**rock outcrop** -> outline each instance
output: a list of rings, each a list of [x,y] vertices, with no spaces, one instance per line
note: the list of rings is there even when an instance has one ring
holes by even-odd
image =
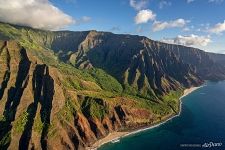
[[[0,149],[84,149],[92,145],[98,140],[115,131],[125,131],[138,128],[156,123],[177,113],[179,109],[179,98],[185,88],[201,85],[206,80],[224,80],[225,76],[224,55],[217,55],[207,53],[198,49],[175,45],[166,44],[151,40],[145,37],[129,35],[119,35],[106,32],[88,31],[82,32],[60,31],[46,31],[19,26],[14,26],[0,22],[0,143]]]

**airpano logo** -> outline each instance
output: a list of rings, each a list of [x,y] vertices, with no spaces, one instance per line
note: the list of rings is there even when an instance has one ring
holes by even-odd
[[[222,145],[221,141],[220,143],[208,142],[210,143],[205,143],[201,146],[204,148],[208,148],[217,147],[221,147]]]
[[[212,148],[221,147],[222,146],[222,142],[208,142],[207,144],[207,142],[203,144],[189,144],[191,143],[187,144],[180,144],[180,147],[193,148]]]

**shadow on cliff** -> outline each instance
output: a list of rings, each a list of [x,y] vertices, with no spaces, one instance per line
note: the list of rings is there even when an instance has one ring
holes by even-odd
[[[46,72],[43,81],[44,79],[43,88],[43,99],[40,100],[41,106],[42,106],[40,111],[41,115],[41,120],[43,124],[43,127],[41,135],[41,146],[43,150],[47,149],[47,136],[50,124],[50,119],[52,106],[52,102],[54,93],[54,82],[53,78],[49,75],[49,70],[50,69],[46,68]]]
[[[32,83],[32,87],[34,98],[34,102],[28,106],[27,113],[28,111],[28,121],[26,123],[24,130],[20,139],[19,145],[19,149],[28,149],[30,139],[32,132],[32,127],[34,123],[34,119],[36,115],[37,110],[38,102],[41,97],[41,93],[43,81],[44,71],[45,66],[43,65],[37,65],[33,73]]]
[[[10,78],[10,72],[11,71],[7,70],[4,75],[3,80],[2,84],[1,82],[0,93],[0,101],[3,97],[3,95],[6,88],[9,80]]]
[[[42,149],[47,149],[47,136],[50,123],[50,118],[52,106],[52,102],[54,93],[54,81],[50,75],[49,74],[49,70],[47,66],[45,65],[36,65],[33,75],[32,84],[33,88],[34,102],[30,104],[27,110],[28,114],[28,119],[26,123],[25,128],[20,139],[19,144],[19,149],[24,150],[24,149],[28,149],[30,140],[32,135],[32,128],[34,124],[34,120],[37,112],[38,103],[39,101],[41,105],[40,116],[41,114],[41,119],[43,126],[41,136],[41,145]]]
[[[1,85],[0,88],[0,101],[3,97],[3,95],[6,88],[9,80],[10,78],[10,55],[8,49],[6,48],[6,64],[7,68],[4,74],[2,83],[0,85]],[[5,42],[3,47],[1,49],[0,55],[2,51],[6,46],[7,44],[7,42]]]
[[[29,60],[27,56],[26,51],[23,47],[20,51],[20,55],[21,59],[20,61],[16,79],[15,87],[12,86],[8,91],[8,95],[3,115],[4,115],[4,120],[0,122],[0,139],[3,139],[4,142],[0,144],[0,149],[7,149],[10,144],[11,138],[11,132],[12,126],[11,124],[15,119],[16,112],[25,88],[26,88],[29,80],[29,71],[31,62]]]

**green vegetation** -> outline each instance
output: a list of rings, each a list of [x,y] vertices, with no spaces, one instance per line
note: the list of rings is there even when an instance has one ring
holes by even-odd
[[[57,67],[61,72],[62,73],[65,75],[68,75],[75,76],[80,79],[87,81],[90,81],[95,82],[94,78],[89,74],[87,70],[84,70],[78,69],[70,65],[66,64],[62,62],[58,64]]]
[[[179,100],[183,93],[183,90],[180,90],[176,91],[172,91],[168,94],[162,97],[164,101],[164,103],[171,107],[177,112],[180,110],[178,110],[179,108]]]
[[[38,57],[41,61],[49,66],[57,67],[57,65],[59,62],[57,58],[51,50],[44,50],[29,48],[29,50],[33,55]]]
[[[0,122],[2,122],[6,121],[5,117],[3,116],[5,115],[0,115]]]
[[[17,133],[22,133],[24,130],[24,128],[28,120],[28,114],[29,116],[28,111],[27,113],[26,111],[22,113],[17,119],[14,124],[15,130]]]
[[[62,84],[69,89],[72,89],[81,90],[81,85],[80,87],[79,79],[76,79],[76,77],[68,77],[66,78],[65,78]]]
[[[80,107],[80,104],[75,100],[70,97],[66,92],[65,90],[64,93],[64,94],[66,97],[65,105],[62,108],[57,114],[57,117],[61,120],[65,120],[69,122],[72,120],[77,111],[79,111]]]
[[[181,96],[182,96],[183,90],[179,90],[177,91],[172,91],[168,94],[162,97],[164,101],[168,102],[169,101],[178,101]]]
[[[40,134],[41,134],[42,130],[43,130],[44,124],[42,123],[40,115],[39,115],[35,117],[34,122],[34,128],[33,126],[34,131]]]
[[[172,111],[170,107],[166,104],[161,102],[155,102],[143,99],[139,99],[137,100],[138,102],[137,107],[141,108],[145,108],[152,111],[155,114],[160,116],[164,116],[170,114]]]
[[[148,89],[149,88],[144,88],[139,91],[137,87],[133,86],[128,85],[130,84],[125,84],[124,87],[123,96],[124,94],[126,95],[130,95],[134,97],[135,98],[139,98],[147,100],[156,100],[159,99],[155,96],[153,91]]]
[[[154,90],[150,88],[149,82],[147,77],[139,78],[144,70],[140,71],[128,72],[125,78],[128,79],[128,73],[132,74],[136,72],[137,76],[132,80],[132,84],[119,82],[118,80],[122,81],[121,70],[126,69],[120,63],[129,63],[122,60],[118,63],[116,59],[113,59],[104,66],[99,58],[103,58],[102,53],[95,53],[92,50],[93,56],[90,52],[91,60],[98,64],[95,66],[100,66],[105,69],[103,70],[99,68],[83,69],[76,68],[75,58],[71,60],[70,64],[62,59],[60,61],[60,52],[64,50],[53,51],[52,46],[53,39],[56,38],[56,32],[44,31],[34,29],[18,27],[18,28],[5,24],[0,23],[0,37],[8,38],[16,40],[29,51],[29,55],[37,58],[47,65],[50,66],[59,72],[59,76],[57,76],[61,82],[60,89],[62,86],[63,93],[65,97],[65,105],[57,112],[57,118],[55,119],[71,122],[78,112],[83,113],[87,119],[92,118],[96,118],[103,119],[115,105],[109,105],[114,104],[118,105],[123,100],[122,104],[131,107],[145,109],[153,113],[154,116],[159,117],[170,115],[179,109],[179,98],[182,94],[182,90],[176,91],[172,91],[165,96],[159,97]],[[51,124],[43,123],[39,114],[35,117],[33,127],[34,131],[40,134],[45,129],[47,129],[49,136],[54,136],[57,130],[53,121]],[[15,120],[13,127],[17,133],[23,132],[28,119],[29,111],[23,113],[17,118]],[[165,87],[169,87],[169,81],[163,78],[161,82],[156,82]],[[8,134],[2,139],[0,144],[4,144],[11,139]],[[71,97],[70,93],[84,97],[77,100],[75,96]],[[5,116],[0,116],[0,121],[5,121]],[[65,55],[70,56],[69,50],[65,50]],[[11,72],[12,74],[16,74],[18,72]],[[6,115],[10,116],[10,112]],[[110,66],[114,66],[111,69]],[[123,97],[121,98],[115,98],[117,97]],[[31,56],[30,60],[32,60]]]
[[[81,90],[85,90],[100,91],[102,88],[102,94],[105,93],[107,98],[109,94],[111,96],[116,94],[117,95],[122,93],[123,89],[121,85],[116,79],[109,75],[107,73],[100,69],[78,69],[64,63],[59,63],[57,67],[58,68],[60,69],[61,73],[63,73],[66,77],[63,82],[64,86],[65,86],[70,89]],[[84,81],[88,81],[85,86]],[[99,86],[99,87],[97,86],[98,84]],[[111,95],[110,93],[111,91]]]
[[[68,121],[70,121],[76,113],[79,108],[77,108],[79,107],[75,105],[75,101],[74,103],[71,99],[67,99],[64,107],[62,110],[62,114],[64,118]]]
[[[124,93],[128,94],[129,95],[137,96],[138,94],[138,88],[137,87],[133,87],[128,84],[125,84],[124,87]]]
[[[10,131],[6,134],[5,135],[1,140],[0,138],[0,147],[3,148],[10,143],[11,139],[11,138],[10,134],[11,136],[11,131]]]
[[[120,83],[114,78],[101,69],[92,69],[88,70],[89,72],[96,81],[104,91],[105,90],[112,92],[118,93],[122,93],[123,89]]]
[[[51,123],[48,128],[48,137],[53,138],[51,137],[55,137],[57,133],[57,129],[54,125],[54,123]]]
[[[128,97],[136,101],[137,103],[136,107],[143,108],[150,110],[155,114],[161,116],[165,116],[175,112],[172,111],[174,110],[178,112],[179,106],[179,98],[181,97],[183,90],[179,90],[177,91],[171,91],[169,94],[162,97],[160,98],[163,100],[155,99],[157,98],[150,99],[146,99],[146,98],[141,96],[137,94],[138,95],[129,95],[123,94],[123,96]]]
[[[13,27],[9,25],[4,23],[0,23],[0,37],[2,37],[4,39],[16,39],[14,38],[19,37],[20,33],[19,32],[16,28],[13,28]]]
[[[84,101],[82,101],[81,107],[81,111],[86,115],[84,116],[95,118],[95,117],[98,118],[103,119],[105,115],[106,114],[107,114],[109,109],[108,106],[104,105],[104,101],[101,99],[95,99],[90,97],[86,97]]]

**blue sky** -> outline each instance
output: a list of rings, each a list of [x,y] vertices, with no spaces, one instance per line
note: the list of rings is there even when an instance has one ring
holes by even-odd
[[[26,25],[33,27],[56,30],[68,30],[79,31],[90,30],[107,31],[124,34],[132,34],[143,35],[155,40],[196,47],[209,51],[216,52],[225,53],[225,40],[225,0],[7,0],[9,1],[0,0],[0,21],[10,22],[10,23]],[[39,9],[39,15],[37,12]],[[30,13],[24,12],[29,11]]]
[[[211,39],[208,43],[203,45],[199,44],[190,45],[186,44],[185,45],[197,47],[209,51],[220,52],[221,50],[225,50],[225,37],[222,30],[220,33],[212,33],[208,31],[211,28],[215,27],[215,25],[219,23],[223,23],[225,19],[225,2],[222,0],[196,0],[189,2],[186,0],[139,0],[133,1],[137,5],[143,1],[146,3],[140,8],[136,9],[131,6],[131,0],[69,0],[65,1],[59,0],[52,0],[51,2],[56,6],[74,18],[79,20],[84,16],[90,17],[90,21],[71,25],[66,29],[73,30],[89,30],[93,29],[101,31],[108,31],[116,33],[125,33],[143,35],[155,40],[163,40],[163,38],[166,43],[172,39],[172,41],[180,35],[182,37],[199,37]],[[168,23],[176,20],[177,19],[183,19],[187,21],[185,24],[180,27],[169,27],[159,31],[153,31],[153,25],[155,21],[166,22]],[[134,20],[135,16],[142,10],[151,10],[156,16],[154,20],[150,20],[146,23],[136,24]]]

